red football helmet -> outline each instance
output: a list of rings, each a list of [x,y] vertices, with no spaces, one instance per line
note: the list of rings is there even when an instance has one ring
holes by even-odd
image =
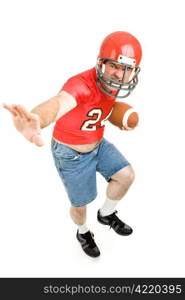
[[[134,36],[127,32],[119,31],[110,34],[104,39],[101,45],[96,66],[97,78],[97,82],[100,89],[105,93],[113,97],[120,98],[124,98],[128,96],[136,86],[138,82],[138,74],[140,71],[139,63],[140,63],[142,55],[142,49],[140,44],[138,40]],[[104,73],[105,63],[108,61],[124,66],[124,71],[122,80],[117,80],[113,79],[109,76]],[[126,73],[128,69],[132,71],[127,83],[124,82],[124,78]],[[109,92],[105,89],[105,85],[111,89],[116,90],[116,94]],[[118,95],[119,91],[123,91],[123,95]]]

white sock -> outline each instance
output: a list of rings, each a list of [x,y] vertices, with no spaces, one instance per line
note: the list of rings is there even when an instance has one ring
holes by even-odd
[[[104,203],[102,207],[100,208],[100,212],[102,216],[106,216],[112,214],[115,210],[116,205],[117,205],[120,200],[112,200],[108,198],[107,198]]]
[[[88,231],[89,231],[88,227],[87,227],[86,223],[82,225],[78,225],[79,232],[80,234],[84,234]]]

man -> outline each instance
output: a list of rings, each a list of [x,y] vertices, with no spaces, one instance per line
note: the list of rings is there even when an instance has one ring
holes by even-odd
[[[134,179],[134,172],[130,164],[122,154],[117,150],[115,146],[103,138],[105,122],[109,117],[116,99],[128,96],[135,87],[138,81],[139,65],[142,54],[141,46],[137,39],[129,33],[120,31],[114,32],[107,36],[102,43],[96,67],[72,77],[64,85],[58,94],[52,98],[36,107],[30,112],[20,105],[14,105],[10,106],[4,103],[4,108],[8,109],[13,116],[14,125],[23,135],[28,140],[34,143],[38,146],[43,146],[43,141],[41,135],[41,129],[47,126],[52,122],[56,122],[53,133],[52,146],[52,153],[57,170],[62,180],[71,203],[70,212],[71,218],[78,227],[76,236],[86,254],[92,257],[99,257],[100,251],[94,240],[94,235],[89,229],[86,223],[86,205],[97,197],[96,184],[96,172],[100,172],[108,182],[106,193],[106,200],[98,212],[97,219],[101,224],[108,225],[117,233],[121,235],[128,235],[132,233],[132,228],[119,219],[115,207],[127,192]]]

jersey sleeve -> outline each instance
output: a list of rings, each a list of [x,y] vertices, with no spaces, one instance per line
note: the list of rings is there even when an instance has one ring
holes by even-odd
[[[90,91],[88,87],[84,81],[78,78],[70,78],[63,86],[60,91],[65,91],[74,97],[77,102],[78,105],[84,103],[90,94]]]

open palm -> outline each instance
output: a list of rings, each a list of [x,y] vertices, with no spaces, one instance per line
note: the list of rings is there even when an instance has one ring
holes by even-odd
[[[27,110],[21,105],[12,105],[10,106],[6,104],[3,104],[3,107],[9,111],[12,115],[13,117],[13,121],[16,128],[25,138],[31,142],[35,143],[38,146],[43,146],[43,141],[41,137],[41,133],[39,116],[37,114],[31,113]]]

